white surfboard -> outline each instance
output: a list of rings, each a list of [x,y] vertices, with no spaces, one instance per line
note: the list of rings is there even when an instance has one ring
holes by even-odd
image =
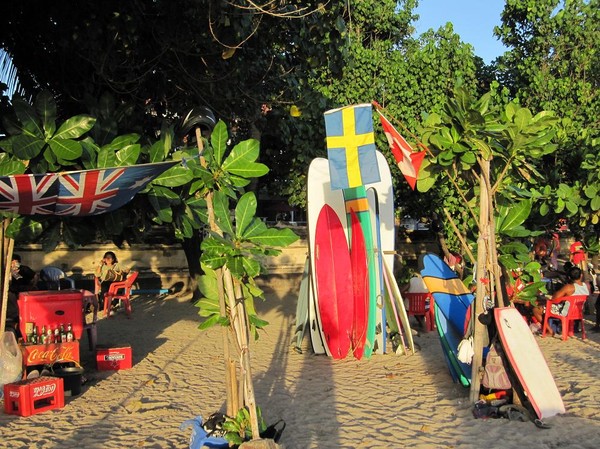
[[[381,246],[382,253],[389,267],[393,270],[394,265],[395,243],[395,214],[392,177],[389,165],[384,155],[380,152],[376,151],[377,158],[380,175],[380,182],[369,184],[367,188],[374,188],[377,192],[379,207]]]
[[[343,194],[341,190],[332,190],[331,185],[329,167],[329,161],[324,158],[316,158],[311,161],[308,172],[307,181],[307,217],[310,266],[310,275],[309,326],[312,345],[315,353],[331,355],[325,341],[318,312],[318,298],[315,280],[315,252],[314,244],[316,232],[317,220],[322,207],[326,204],[333,208],[341,222],[347,237],[348,232]]]
[[[385,349],[387,336],[385,332],[386,320],[390,318],[389,314],[393,312],[385,310],[384,292],[385,288],[383,262],[384,258],[393,271],[395,247],[395,229],[393,187],[391,172],[385,156],[381,152],[376,151],[377,160],[381,181],[367,185],[367,193],[372,222],[372,226],[375,242],[378,277],[378,291],[382,292],[378,296],[378,307],[377,326],[384,330],[376,335],[379,348]]]
[[[539,419],[550,417],[565,412],[564,403],[545,359],[533,335],[522,316],[516,308],[510,307],[493,309],[495,316],[498,333],[509,362],[520,382]]]
[[[395,301],[396,308],[396,312],[400,320],[400,322],[404,330],[404,336],[411,352],[414,354],[415,350],[414,342],[408,316],[406,311],[401,293],[396,280],[390,267],[387,263],[387,259],[383,259],[385,282],[386,280],[386,287],[390,296],[391,301]]]
[[[302,353],[302,348],[301,350],[303,340],[306,330],[306,326],[308,322],[309,310],[309,302],[310,298],[309,293],[309,271],[310,265],[308,255],[305,262],[305,263],[298,295],[298,298],[296,312],[295,342],[295,350],[300,353]]]
[[[368,188],[367,193],[373,240],[374,260],[376,267],[375,286],[377,307],[376,308],[376,331],[375,335],[376,347],[375,353],[382,354],[386,352],[386,342],[387,336],[385,331],[386,327],[386,315],[384,295],[383,260],[381,257],[381,236],[379,230],[379,224],[378,215],[379,211],[377,193],[376,189]]]

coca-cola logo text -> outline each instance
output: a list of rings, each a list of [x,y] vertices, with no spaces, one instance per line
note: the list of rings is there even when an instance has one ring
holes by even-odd
[[[59,360],[75,360],[73,349],[71,345],[62,345],[53,347],[49,349],[42,349],[34,348],[29,351],[27,358],[27,365],[39,364],[47,362],[53,362]]]
[[[109,354],[104,356],[104,361],[120,361],[125,359],[125,354],[119,353],[115,353],[113,354]]]

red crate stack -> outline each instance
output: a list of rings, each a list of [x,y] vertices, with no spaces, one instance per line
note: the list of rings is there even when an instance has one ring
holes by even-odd
[[[38,377],[40,378],[30,379],[4,385],[4,409],[5,413],[19,415],[24,417],[50,410],[64,407],[64,386],[62,378],[48,377]]]
[[[61,290],[57,291],[38,291],[24,292],[20,293],[18,301],[19,311],[19,322],[21,334],[27,336],[26,323],[33,323],[39,328],[45,326],[54,329],[62,324],[63,325],[71,324],[74,337],[78,340],[81,338],[83,330],[83,290]]]

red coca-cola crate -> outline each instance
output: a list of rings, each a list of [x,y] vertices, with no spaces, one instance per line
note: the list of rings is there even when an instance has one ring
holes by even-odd
[[[96,354],[97,369],[100,371],[109,370],[121,370],[130,369],[132,366],[132,353],[131,346],[127,345],[122,345],[115,347],[102,347],[98,346]]]
[[[19,415],[24,417],[50,410],[64,407],[64,389],[63,378],[47,377],[34,378],[4,385],[4,409],[5,413]]]
[[[80,339],[82,335],[84,322],[83,303],[83,290],[59,290],[57,291],[39,291],[23,292],[19,294],[18,304],[19,310],[19,324],[21,333],[24,337],[27,335],[26,328],[26,323],[34,323],[39,330],[43,325],[54,329],[62,324],[66,327],[70,322],[72,325],[72,331],[76,339]]]
[[[35,345],[28,344],[20,346],[23,357],[23,366],[46,365],[51,365],[54,363],[62,361],[80,362],[79,351],[79,341],[72,341],[74,342],[57,343],[42,345],[41,344]]]

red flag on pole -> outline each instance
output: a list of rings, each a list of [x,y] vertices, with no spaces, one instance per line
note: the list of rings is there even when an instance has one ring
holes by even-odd
[[[425,156],[425,151],[413,152],[412,148],[387,119],[383,115],[379,110],[377,110],[392,153],[397,163],[399,168],[410,186],[413,190],[415,189],[418,173],[422,162]]]

